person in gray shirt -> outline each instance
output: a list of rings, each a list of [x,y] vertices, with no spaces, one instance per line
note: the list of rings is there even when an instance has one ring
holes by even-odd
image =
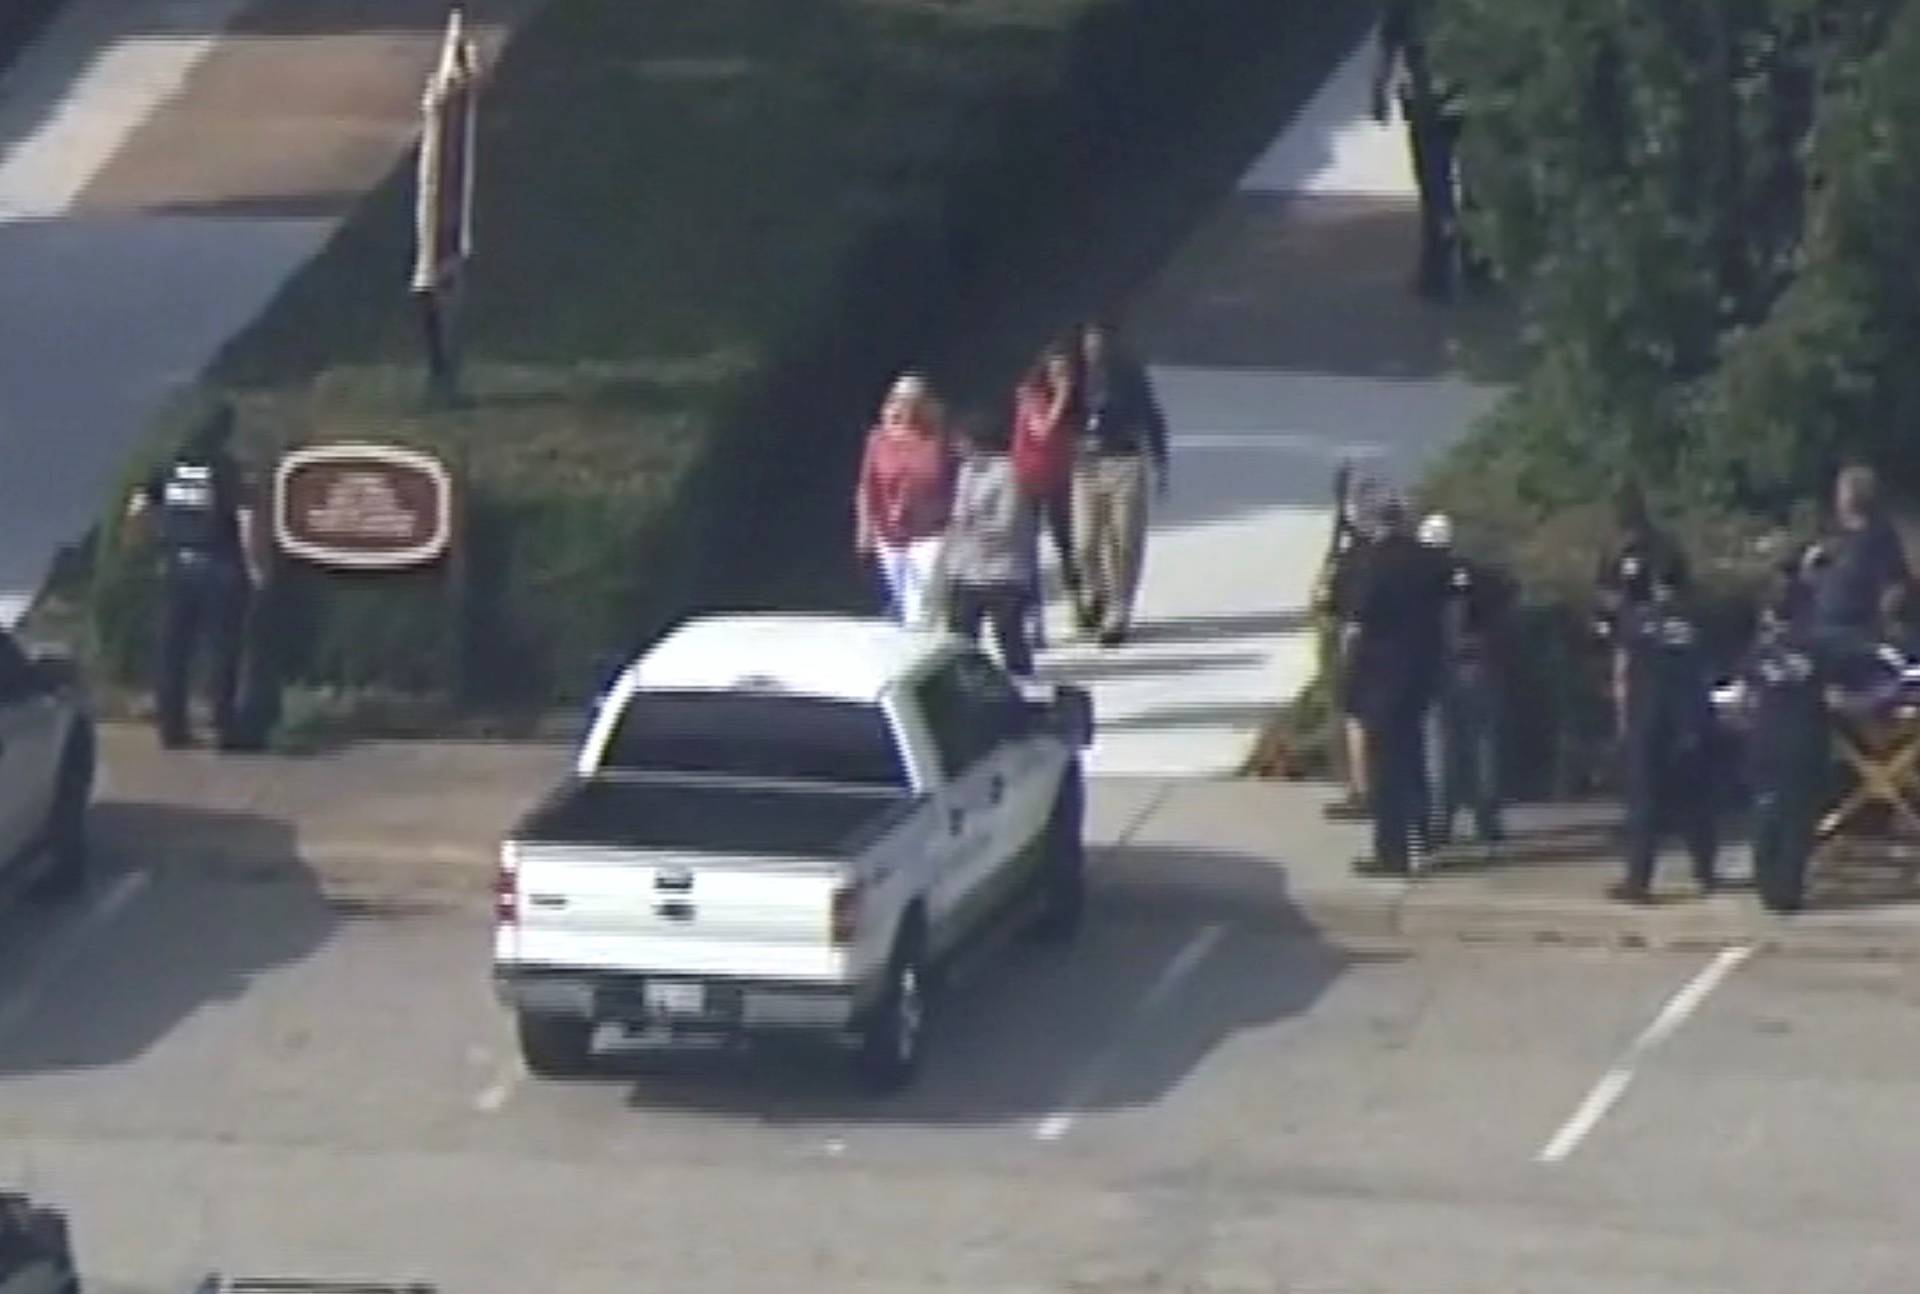
[[[1030,676],[1033,669],[1032,651],[1024,632],[1025,617],[1036,580],[1038,510],[1032,497],[1021,487],[1008,451],[1007,430],[998,419],[981,419],[966,429],[965,453],[958,471],[945,550],[948,624],[952,632],[971,641],[977,639],[983,623],[989,624],[1001,663],[1015,676]]]

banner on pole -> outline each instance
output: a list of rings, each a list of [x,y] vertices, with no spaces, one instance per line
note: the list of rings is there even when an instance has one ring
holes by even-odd
[[[463,12],[456,7],[451,13],[440,56],[422,100],[423,126],[418,160],[416,214],[416,255],[411,284],[414,292],[435,292],[455,278],[472,254],[478,75],[478,49],[465,33]]]

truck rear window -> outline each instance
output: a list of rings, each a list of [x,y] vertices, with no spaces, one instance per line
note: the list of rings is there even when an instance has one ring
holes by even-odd
[[[909,781],[883,710],[877,705],[806,697],[729,693],[647,691],[634,694],[613,732],[602,766],[617,771],[685,773],[908,789]]]

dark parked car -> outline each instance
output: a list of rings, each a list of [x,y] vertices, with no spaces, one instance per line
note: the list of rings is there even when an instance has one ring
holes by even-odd
[[[87,864],[86,827],[95,769],[95,741],[84,694],[71,663],[54,657],[28,655],[5,630],[0,630],[0,892],[11,893],[23,887],[40,894],[71,893],[84,885]]]
[[[79,1294],[80,1286],[65,1218],[54,1210],[35,1206],[26,1196],[0,1192],[0,1294]]]

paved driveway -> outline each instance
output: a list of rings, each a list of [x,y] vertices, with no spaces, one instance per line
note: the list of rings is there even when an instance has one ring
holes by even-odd
[[[947,1002],[924,1083],[887,1101],[854,1095],[833,1059],[809,1052],[614,1059],[600,1079],[552,1085],[526,1079],[486,986],[486,897],[453,893],[402,871],[344,888],[322,884],[262,822],[250,865],[149,852],[75,908],[11,915],[0,929],[0,1176],[70,1210],[91,1289],[172,1291],[210,1267],[251,1274],[428,1279],[469,1294],[528,1290],[1161,1291],[1780,1291],[1903,1289],[1920,1251],[1920,1207],[1908,1188],[1920,1146],[1920,1036],[1904,1025],[1920,1001],[1910,965],[1753,958],[1701,983],[1725,955],[1330,941],[1302,928],[1250,859],[1112,849],[1099,862],[1090,929],[1070,952],[1002,942],[978,955]],[[1540,1157],[1606,1086],[1619,1089],[1557,1163]]]

